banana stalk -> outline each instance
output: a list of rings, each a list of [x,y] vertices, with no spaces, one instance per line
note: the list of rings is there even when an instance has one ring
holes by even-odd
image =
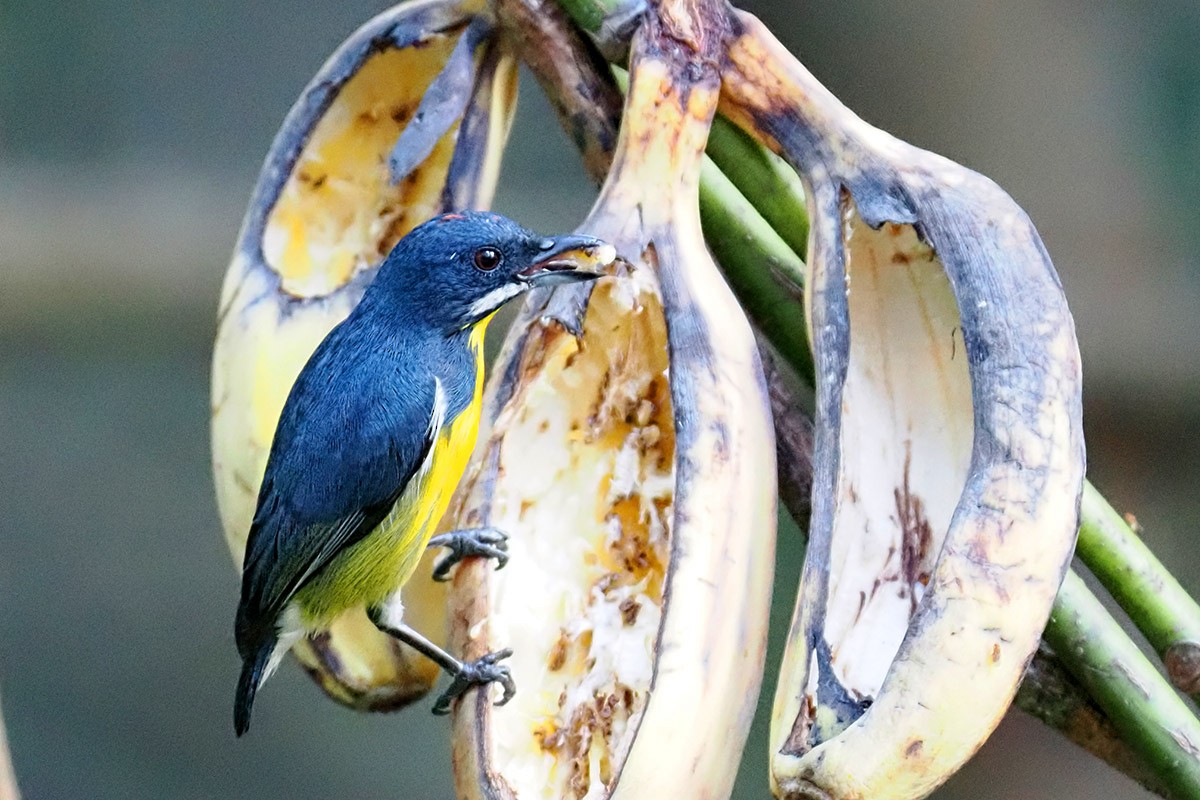
[[[932,792],[980,746],[1006,711],[1041,635],[1074,546],[1084,465],[1078,352],[1072,322],[1058,281],[1034,227],[1010,198],[984,177],[885,135],[852,115],[749,15],[739,14],[724,73],[725,113],[791,163],[803,176],[812,224],[807,298],[817,380],[813,505],[805,567],[773,712],[771,780],[777,796],[818,798],[917,798]]]
[[[785,241],[799,259],[805,258],[809,231],[802,183],[794,170],[775,154],[760,145],[751,137],[719,115],[714,123],[707,150],[715,164],[750,202],[777,237]],[[803,287],[803,270],[798,273],[786,273],[798,291]]]
[[[492,196],[515,101],[515,64],[500,49],[475,0],[425,0],[397,6],[366,23],[332,55],[290,110],[266,158],[223,286],[212,370],[212,432],[213,466],[221,519],[232,556],[239,565],[278,416],[295,377],[322,338],[354,308],[376,268],[398,239],[418,224],[444,210],[486,206]],[[296,645],[295,655],[330,696],[352,707],[376,710],[396,708],[424,694],[438,675],[435,665],[376,630],[362,612],[339,618],[328,634]],[[430,579],[432,565],[427,563],[403,590],[407,616],[433,639],[444,639],[445,588]],[[431,105],[454,112],[431,113]]]
[[[1123,608],[1160,657],[1174,687],[1200,701],[1200,606],[1158,560],[1138,535],[1093,486],[1089,484],[1085,488],[1082,504],[1082,523],[1079,536],[1078,555]]]
[[[1061,588],[1050,622],[1045,631],[1046,641],[1058,652],[1075,652],[1090,668],[1076,672],[1074,676],[1105,711],[1127,742],[1134,746],[1170,797],[1191,800],[1200,799],[1200,723],[1191,710],[1108,613],[1078,575],[1069,572]]]
[[[586,172],[599,186],[604,180],[612,163],[613,149],[617,141],[622,105],[622,96],[602,55],[591,46],[572,24],[561,6],[553,0],[492,0],[499,26],[512,49],[529,68],[550,101],[564,130],[580,151]]]
[[[691,36],[665,8],[635,37],[631,87],[612,171],[583,230],[611,241],[630,263],[625,274],[601,280],[587,301],[574,292],[533,299],[510,333],[487,394],[488,429],[460,491],[457,517],[443,526],[489,524],[510,532],[511,561],[502,572],[467,562],[456,573],[451,601],[452,643],[468,656],[510,646],[517,694],[509,704],[495,708],[488,692],[471,693],[456,707],[453,757],[459,796],[483,798],[728,797],[754,707],[763,665],[774,539],[774,452],[761,371],[751,330],[703,245],[696,208],[701,153],[717,100],[718,77],[710,62],[694,61],[679,44]],[[549,317],[569,317],[580,311],[578,336]]]

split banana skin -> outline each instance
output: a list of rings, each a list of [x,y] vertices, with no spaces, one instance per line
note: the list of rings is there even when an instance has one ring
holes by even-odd
[[[804,182],[810,219],[807,308],[816,375],[815,450],[810,538],[772,715],[770,781],[778,797],[886,800],[925,797],[968,759],[1003,717],[1039,638],[1073,549],[1084,468],[1078,347],[1062,290],[1038,235],[1024,213],[990,180],[871,128],[842,106],[752,17],[715,3],[667,3],[648,11],[632,40],[629,90],[613,163],[593,211],[578,229],[612,242],[625,261],[618,273],[586,288],[567,287],[531,296],[490,373],[479,445],[442,530],[490,525],[509,533],[510,562],[502,571],[475,559],[460,565],[448,590],[424,566],[404,588],[406,619],[467,659],[508,646],[518,694],[499,708],[488,690],[469,692],[455,709],[453,749],[460,798],[728,798],[762,680],[774,555],[776,493],[773,430],[754,334],[704,244],[697,211],[699,165],[716,109],[791,163]],[[423,0],[402,4],[370,21],[335,52],[290,111],[265,161],[223,289],[213,364],[213,463],[221,516],[235,564],[240,562],[274,428],[291,384],[316,345],[352,309],[382,258],[405,232],[437,213],[490,203],[515,102],[517,57],[489,26],[479,38],[460,112],[411,171],[393,183],[388,157],[467,30],[491,21],[482,1]],[[332,698],[363,711],[397,708],[424,695],[438,674],[433,664],[376,630],[359,610],[293,652]]]

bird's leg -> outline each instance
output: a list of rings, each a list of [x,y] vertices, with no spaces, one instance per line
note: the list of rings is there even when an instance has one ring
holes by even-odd
[[[369,610],[368,615],[378,629],[404,643],[432,660],[451,676],[451,684],[437,699],[432,709],[435,716],[449,713],[451,702],[473,687],[499,683],[503,689],[503,695],[496,705],[505,705],[515,693],[515,686],[508,666],[496,663],[512,655],[512,649],[505,649],[487,654],[474,661],[459,660],[406,624],[389,620],[385,611],[379,608]]]
[[[440,582],[448,580],[450,569],[464,559],[470,557],[494,558],[497,562],[497,569],[503,568],[508,561],[507,544],[507,535],[497,529],[489,527],[456,530],[434,536],[429,541],[429,547],[446,547],[451,551],[436,563],[433,573],[433,579]]]

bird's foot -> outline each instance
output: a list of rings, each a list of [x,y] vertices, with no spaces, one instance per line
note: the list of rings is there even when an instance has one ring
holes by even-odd
[[[451,684],[438,698],[433,708],[433,714],[438,715],[448,714],[453,701],[475,686],[484,686],[494,683],[500,684],[503,689],[503,695],[494,705],[504,705],[512,698],[516,690],[508,666],[496,663],[512,655],[512,650],[507,648],[486,655],[474,661],[463,662],[458,672],[453,675]]]
[[[432,537],[428,546],[447,547],[450,552],[436,563],[433,573],[433,580],[441,582],[448,580],[450,571],[456,564],[469,557],[495,558],[497,562],[497,569],[504,567],[508,560],[507,543],[508,536],[495,528],[485,527],[470,529],[456,530]]]

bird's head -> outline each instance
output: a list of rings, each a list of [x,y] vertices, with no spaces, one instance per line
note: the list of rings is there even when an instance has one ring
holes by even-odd
[[[375,280],[375,291],[403,303],[411,313],[420,313],[427,321],[448,332],[462,330],[490,316],[504,304],[535,287],[590,280],[600,277],[603,269],[615,260],[615,248],[596,238],[579,235],[543,237],[498,214],[486,212],[461,212],[441,215],[421,225],[399,241],[382,266]]]

